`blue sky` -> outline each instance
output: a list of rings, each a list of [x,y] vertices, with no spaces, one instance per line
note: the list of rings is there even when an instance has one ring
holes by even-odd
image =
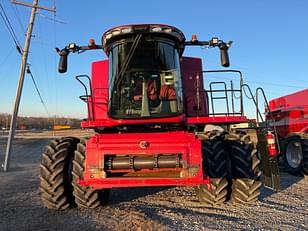
[[[57,8],[56,19],[54,23],[54,14],[44,11],[39,11],[35,24],[28,62],[31,64],[31,69],[39,87],[50,114],[62,116],[82,118],[86,116],[86,105],[79,100],[78,96],[83,94],[83,89],[73,77],[78,74],[90,74],[90,62],[107,58],[102,51],[94,51],[69,57],[69,71],[65,74],[57,74],[57,67],[58,57],[54,51],[54,47],[62,48],[70,42],[74,42],[80,45],[85,45],[91,37],[99,43],[103,32],[114,26],[126,24],[151,23],[169,24],[177,27],[183,31],[188,40],[192,34],[197,34],[200,41],[216,36],[224,40],[230,40],[234,42],[230,50],[231,68],[241,70],[247,83],[254,89],[259,86],[263,87],[269,99],[304,89],[308,87],[308,13],[308,2],[304,0],[277,0],[267,1],[263,0],[255,1],[240,0],[234,1],[216,1],[196,0],[191,2],[187,1],[169,1],[165,0],[145,1],[100,1],[96,0],[88,1],[63,1],[47,0],[39,2],[41,6],[52,7],[55,3]],[[0,59],[0,113],[11,113],[19,75],[20,61],[20,56],[16,51],[13,41],[3,23],[1,18],[0,23],[1,40],[0,45],[1,52]],[[19,115],[32,116],[48,116],[41,104],[29,75],[26,75],[20,108]],[[12,6],[9,0],[0,0],[10,20],[20,42],[23,46],[25,29],[29,19],[30,9],[19,6]],[[219,60],[219,51],[215,49],[204,50],[197,47],[187,48],[184,55],[202,57],[204,69],[220,69]],[[251,103],[247,110],[253,116]]]

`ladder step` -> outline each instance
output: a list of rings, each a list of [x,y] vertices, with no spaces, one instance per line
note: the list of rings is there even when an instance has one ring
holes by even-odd
[[[212,97],[212,99],[227,99],[227,97]]]

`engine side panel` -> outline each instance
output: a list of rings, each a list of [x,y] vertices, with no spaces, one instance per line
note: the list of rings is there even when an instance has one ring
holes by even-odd
[[[208,116],[209,112],[208,105],[208,99],[206,94],[204,90],[203,82],[202,67],[202,61],[200,58],[186,57],[181,57],[181,70],[183,86],[184,98],[184,104],[186,111],[187,117]]]
[[[274,99],[269,102],[270,110],[271,108],[271,113],[267,113],[267,120],[271,121],[273,126],[275,125],[280,136],[285,138],[289,133],[298,132],[308,132],[308,89],[304,89],[306,90],[301,91]]]
[[[91,82],[92,90],[92,98],[93,102],[89,101],[89,106],[91,114],[92,112],[92,104],[94,109],[93,111],[94,115],[89,117],[94,119],[95,120],[105,120],[107,119],[108,107],[108,60],[102,60],[104,61],[93,62],[92,65],[92,78]]]

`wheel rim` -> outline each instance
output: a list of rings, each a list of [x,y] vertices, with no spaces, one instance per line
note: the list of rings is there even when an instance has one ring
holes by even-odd
[[[302,154],[302,150],[300,141],[290,141],[287,146],[286,153],[286,159],[291,168],[299,168],[302,162],[303,158]]]

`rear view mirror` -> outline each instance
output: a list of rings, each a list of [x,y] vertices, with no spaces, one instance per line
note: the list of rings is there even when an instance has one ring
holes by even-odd
[[[67,55],[62,55],[64,56],[60,56],[59,66],[58,69],[59,73],[63,73],[67,72]]]
[[[224,67],[229,67],[230,65],[229,57],[228,53],[228,49],[229,47],[225,44],[224,44],[219,47],[220,49],[220,53],[221,65]]]
[[[57,48],[57,51],[60,56],[59,64],[58,69],[59,73],[63,73],[67,72],[67,62],[69,51],[67,48],[63,48],[65,49],[59,50]]]

